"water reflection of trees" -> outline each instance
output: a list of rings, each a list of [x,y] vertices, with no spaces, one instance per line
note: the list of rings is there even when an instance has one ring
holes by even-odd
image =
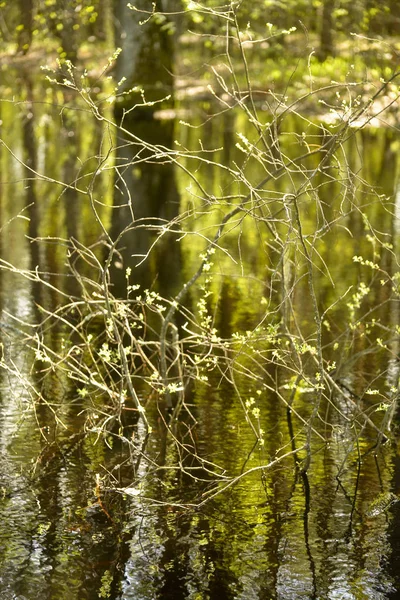
[[[31,497],[29,517],[15,543],[32,540],[20,572],[21,594],[36,588],[28,576],[48,577],[50,594],[69,595],[62,571],[67,563],[76,580],[73,594],[97,593],[106,571],[114,582],[113,594],[122,580],[123,597],[253,597],[328,596],[339,582],[348,593],[384,594],[391,589],[378,562],[387,550],[388,538],[396,545],[396,525],[388,523],[387,509],[365,520],[371,501],[391,488],[393,449],[381,446],[379,409],[384,392],[376,399],[365,390],[398,384],[398,364],[387,365],[387,354],[375,352],[377,335],[397,354],[398,299],[388,289],[398,263],[387,241],[397,248],[396,225],[391,199],[376,203],[379,186],[391,197],[397,161],[390,131],[382,130],[352,135],[342,148],[346,158],[332,157],[316,175],[314,185],[299,198],[299,214],[314,262],[314,282],[320,314],[324,316],[322,339],[331,393],[326,393],[310,426],[316,399],[314,347],[315,325],[307,279],[306,255],[302,251],[290,196],[319,165],[321,156],[308,156],[290,177],[280,173],[246,202],[244,213],[218,241],[225,252],[215,258],[215,274],[208,286],[191,288],[174,326],[188,348],[185,357],[192,365],[205,346],[215,353],[215,365],[205,362],[203,385],[189,381],[185,398],[189,411],[180,413],[180,422],[169,421],[163,397],[150,390],[150,363],[156,355],[157,328],[148,309],[149,343],[143,352],[148,370],[129,359],[128,369],[154,430],[149,442],[137,426],[137,413],[131,397],[121,403],[124,379],[115,366],[116,339],[108,331],[104,297],[98,298],[102,273],[94,259],[103,260],[107,244],[93,220],[83,183],[96,171],[93,148],[104,158],[105,130],[73,109],[73,93],[61,97],[66,108],[46,127],[42,127],[40,110],[29,106],[36,90],[29,79],[22,127],[6,122],[24,151],[25,181],[39,168],[41,151],[54,181],[66,183],[46,188],[44,182],[34,181],[19,198],[20,208],[29,208],[29,226],[14,235],[45,238],[43,244],[22,244],[16,256],[26,268],[47,273],[50,286],[23,289],[30,311],[16,314],[29,321],[37,308],[47,309],[78,298],[82,289],[103,320],[92,321],[93,346],[114,352],[113,365],[104,358],[97,368],[112,393],[96,392],[85,402],[83,381],[75,382],[54,372],[39,354],[34,373],[26,372],[27,381],[41,393],[32,403],[29,424],[39,426],[34,448],[24,457],[25,428],[3,438],[24,464],[39,456],[31,492],[40,506],[36,511]],[[95,196],[102,199],[102,221],[114,240],[124,231],[114,254],[109,300],[122,323],[126,314],[118,301],[126,295],[126,267],[132,267],[132,282],[156,290],[169,299],[196,268],[205,246],[248,183],[262,181],[263,169],[246,159],[241,181],[214,165],[231,166],[240,161],[232,132],[244,126],[232,111],[206,123],[207,159],[195,174],[206,195],[189,194],[187,171],[178,171],[167,153],[158,158],[157,149],[172,148],[174,121],[125,120],[126,130],[115,137],[116,189],[107,195],[107,176],[94,183]],[[56,328],[39,330],[47,349],[56,352],[68,337],[68,353],[81,351],[78,326],[94,315],[74,307]],[[285,131],[281,120],[268,160],[295,159],[304,125],[292,117]],[[189,333],[205,289],[212,326],[225,341],[238,334],[233,343],[190,341]],[[153,252],[151,245],[163,224],[175,219],[185,201],[194,210],[178,232],[167,231]],[[351,319],[345,295],[363,281],[370,291]],[[227,484],[215,465],[223,465],[230,477],[239,477],[239,484],[219,496],[218,475]],[[273,460],[279,447],[293,454],[272,469],[262,468]],[[105,478],[100,492],[105,511],[93,491],[94,475],[100,472]],[[328,146],[334,137],[309,122],[312,138],[320,136]],[[376,262],[381,270],[359,263],[349,272],[353,255]],[[172,335],[167,339],[175,379],[177,349]],[[12,295],[12,283],[7,283],[8,272],[0,272],[8,304]],[[187,147],[194,147],[197,130],[184,133]],[[131,297],[128,304],[146,312],[145,302]],[[335,169],[352,172],[343,182],[334,178]],[[34,570],[36,546],[43,555],[41,569]],[[52,162],[51,150],[61,138],[59,159]],[[10,490],[15,506],[28,498]],[[266,328],[259,337],[251,337],[260,324]],[[88,368],[89,360],[75,358],[75,363]],[[36,530],[36,519],[43,519],[45,527]],[[307,444],[312,444],[313,453],[307,462]],[[233,270],[234,260],[242,266],[239,274]],[[185,235],[204,230],[206,237]],[[191,165],[190,155],[179,158]],[[246,479],[239,476],[254,467]],[[83,245],[94,253],[81,253]],[[85,581],[88,565],[92,576]]]

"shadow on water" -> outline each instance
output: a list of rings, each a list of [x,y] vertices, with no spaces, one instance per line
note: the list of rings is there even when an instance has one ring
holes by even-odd
[[[260,424],[265,433],[265,446],[254,445],[254,435],[245,422],[231,384],[211,374],[208,386],[197,386],[190,401],[194,419],[173,430],[181,446],[171,442],[157,413],[154,419],[156,433],[146,447],[150,461],[141,460],[140,449],[146,434],[139,427],[128,444],[114,436],[101,436],[95,426],[86,429],[88,409],[73,382],[60,372],[43,377],[44,365],[34,371],[35,349],[27,347],[23,323],[33,322],[40,307],[57,306],[59,299],[55,291],[1,269],[1,318],[3,351],[13,356],[15,371],[1,372],[0,443],[0,593],[2,600],[42,598],[68,600],[107,598],[126,600],[184,599],[259,600],[398,598],[400,543],[400,464],[397,446],[377,445],[362,423],[357,446],[346,427],[346,411],[350,410],[345,401],[325,445],[314,432],[317,451],[307,474],[300,472],[304,453],[281,462],[276,468],[255,470],[221,495],[214,496],[208,504],[193,508],[218,490],[207,466],[213,462],[236,474],[269,462],[279,447],[302,448],[304,433],[297,422],[291,422],[276,390],[259,392]],[[110,230],[119,233],[125,231],[118,246],[112,271],[116,294],[125,295],[125,269],[131,266],[135,281],[173,296],[187,272],[192,272],[201,248],[177,243],[179,233],[165,232],[157,249],[139,266],[163,224],[179,215],[186,183],[170,164],[146,164],[134,145],[120,138],[117,153],[118,173],[113,201],[108,203]],[[68,277],[68,255],[50,243],[53,237],[95,244],[102,233],[94,227],[85,200],[72,189],[52,191],[46,182],[29,181],[29,185],[0,185],[3,260],[12,260],[21,269],[35,268],[65,277],[61,290],[71,297],[79,290]],[[8,181],[29,180],[29,170],[52,169],[53,179],[73,182],[89,168],[84,152],[88,141],[98,148],[102,133],[92,125],[80,122],[77,114],[47,117],[34,103],[36,91],[31,80],[25,79],[26,102],[22,108],[1,106],[4,138],[14,138],[28,169],[16,165],[1,147],[1,159]],[[223,336],[255,327],[261,317],[260,303],[253,300],[272,290],[271,279],[260,266],[263,251],[256,235],[243,242],[244,263],[253,278],[230,278],[223,272],[218,282],[219,302],[214,308],[215,322]],[[379,161],[370,160],[374,178],[391,194],[388,179],[395,180],[396,158],[393,152],[392,131],[367,134],[362,142],[367,156],[373,145],[383,151]],[[174,122],[133,122],[133,131],[150,145],[173,146]],[[210,124],[208,134],[217,148],[222,138],[225,162],[233,161],[232,136],[235,126],[230,113],[220,128]],[[360,236],[341,248],[344,255],[359,254],[363,233],[361,220],[351,225]],[[294,398],[294,407],[309,415],[314,393],[306,390]],[[360,340],[359,378],[365,378],[377,368],[365,357]],[[195,470],[182,472],[167,467],[193,457],[188,448],[196,449]],[[340,365],[344,384],[356,398],[359,382]],[[330,267],[344,288],[353,283],[335,259]],[[395,224],[386,211],[376,217],[396,242]],[[306,321],[312,319],[305,298],[299,293],[294,308]],[[279,367],[262,373],[281,390]],[[321,302],[330,305],[331,288],[321,279]],[[398,320],[398,304],[381,316],[384,323]],[[51,153],[61,135],[63,146],[56,164]],[[258,395],[244,382],[240,391],[244,399]],[[100,486],[99,479],[106,476],[120,491]],[[61,327],[52,340],[54,347],[63,342]],[[19,219],[6,223],[21,210],[30,220]],[[198,173],[210,182],[212,175],[206,167]],[[341,241],[332,238],[326,257]],[[45,245],[30,242],[39,236],[48,239]],[[227,182],[215,180],[216,194]],[[356,162],[359,148],[352,149],[351,156]],[[151,222],[154,234],[141,227]],[[286,256],[288,271],[293,257]],[[396,268],[388,259],[387,270]],[[384,294],[377,285],[374,294]],[[141,477],[142,488],[134,487]]]

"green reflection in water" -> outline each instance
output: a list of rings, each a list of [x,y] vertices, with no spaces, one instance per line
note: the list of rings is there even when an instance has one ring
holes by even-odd
[[[257,211],[256,201],[227,231],[213,260],[207,308],[218,336],[228,338],[237,333],[232,349],[236,374],[235,387],[220,377],[227,365],[222,354],[216,364],[205,364],[203,375],[209,379],[195,386],[190,399],[197,425],[189,421],[176,427],[176,437],[199,455],[185,474],[169,468],[188,458],[165,435],[156,410],[150,411],[155,433],[147,448],[149,457],[166,468],[162,470],[143,460],[136,466],[143,483],[136,498],[96,487],[96,474],[121,489],[132,484],[132,467],[142,435],[125,444],[113,434],[121,424],[113,423],[105,439],[94,426],[87,436],[82,431],[91,408],[66,378],[59,374],[43,379],[31,370],[34,349],[26,349],[23,334],[5,330],[3,343],[15,362],[16,377],[2,376],[1,433],[1,590],[3,597],[98,598],[101,589],[112,598],[193,598],[386,598],[398,579],[389,574],[390,546],[396,504],[392,495],[397,448],[388,446],[373,449],[374,439],[357,412],[358,401],[379,424],[380,396],[363,394],[367,386],[379,388],[397,378],[379,358],[368,358],[369,339],[397,322],[398,307],[390,300],[386,276],[397,271],[396,257],[370,234],[369,219],[379,231],[380,241],[398,248],[398,233],[391,200],[375,204],[370,184],[391,198],[394,190],[399,147],[392,131],[370,130],[348,140],[346,156],[354,173],[356,209],[349,212],[349,198],[333,177],[335,164],[319,175],[318,202],[306,190],[299,204],[306,236],[337,218],[339,226],[310,241],[316,266],[315,279],[320,307],[325,310],[324,341],[332,367],[357,399],[336,398],[340,413],[327,402],[321,409],[314,439],[316,449],[307,478],[301,476],[296,463],[304,460],[304,421],[311,413],[315,390],[315,367],[309,359],[315,340],[315,328],[305,274],[305,262],[294,233],[280,218],[279,194],[291,194],[294,183],[279,177],[263,192],[270,214],[276,215],[276,229],[290,242],[283,255],[269,228],[255,224],[250,211]],[[2,258],[23,269],[38,266],[53,273],[67,274],[65,247],[51,243],[53,238],[74,238],[89,246],[101,235],[93,220],[89,199],[74,190],[37,180],[31,197],[21,182],[27,174],[2,146],[0,160],[10,185],[1,185]],[[106,141],[105,131],[80,111],[49,109],[35,102],[43,90],[33,88],[33,107],[1,103],[3,134],[17,154],[37,152],[37,169],[58,181],[83,183],[93,176],[96,166],[93,155]],[[221,220],[221,208],[211,198],[229,194],[232,206],[246,187],[224,170],[190,163],[209,197],[200,199],[182,172],[174,174],[183,209],[192,211],[181,245],[182,281],[191,276],[207,243],[191,230],[211,238]],[[33,283],[1,270],[2,325],[16,326],[6,315],[12,313],[24,321],[34,321],[37,304],[48,308],[60,303],[60,295],[50,288],[39,297]],[[240,116],[208,123],[209,148],[225,147],[207,156],[230,166],[241,160],[235,132],[247,133]],[[293,382],[283,371],[279,352],[290,365],[291,351],[274,328],[284,319],[288,332],[302,331],[304,347],[304,370],[311,376],[293,391]],[[239,476],[244,470],[258,468],[236,485],[195,511],[187,507],[218,491],[208,460],[222,466],[230,476]],[[101,199],[104,222],[110,227],[113,181],[107,170],[94,179],[95,194]],[[364,315],[372,308],[368,326],[352,330],[347,324],[357,325],[359,312],[348,305],[361,281],[371,290],[362,307]],[[281,142],[281,152],[295,157],[305,123],[292,119]],[[298,451],[273,469],[258,469],[274,458],[278,449]],[[299,280],[290,306],[282,302],[282,285],[291,286],[294,270]],[[242,169],[254,188],[263,176],[255,161]],[[180,133],[183,145],[196,148],[198,133],[188,129]],[[70,100],[47,88],[42,97],[56,105]],[[25,236],[51,238],[36,254]],[[366,265],[352,262],[355,255],[380,264],[379,276]],[[202,289],[192,290],[188,303],[198,312]],[[393,499],[393,504],[378,512],[375,506],[385,498]],[[19,213],[30,216],[30,226],[22,218],[5,225]],[[38,404],[35,390],[40,390],[49,405]],[[60,289],[75,293],[67,276]],[[318,157],[308,159],[307,169],[316,169]],[[251,346],[260,352],[256,363],[247,349]],[[320,131],[307,122],[309,139]],[[65,331],[50,342],[60,345]],[[287,404],[292,404],[292,422],[287,417]],[[163,262],[157,255],[151,269]],[[27,384],[20,387],[19,370]],[[275,365],[268,359],[277,351]],[[252,337],[258,327],[263,336]],[[297,186],[301,175],[293,174]]]

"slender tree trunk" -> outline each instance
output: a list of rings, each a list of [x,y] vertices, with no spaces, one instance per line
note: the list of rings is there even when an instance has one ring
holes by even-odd
[[[74,65],[77,59],[78,45],[77,33],[74,27],[77,23],[77,14],[70,0],[57,0],[54,12],[55,16],[49,19],[49,27],[53,35],[60,40],[60,45],[63,51],[62,58],[64,60],[70,60]]]
[[[28,51],[32,42],[33,16],[33,0],[19,0],[20,19],[18,35],[18,43],[17,52],[19,53],[26,54]]]
[[[326,59],[328,56],[332,56],[334,53],[334,45],[333,38],[334,20],[333,16],[334,4],[329,0],[324,0],[322,10],[320,41],[319,59],[322,61]]]

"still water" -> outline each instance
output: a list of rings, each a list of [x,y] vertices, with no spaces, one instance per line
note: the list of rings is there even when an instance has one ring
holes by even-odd
[[[349,600],[397,598],[400,586],[400,452],[396,437],[378,439],[372,424],[381,424],[378,404],[364,398],[370,421],[346,418],[356,409],[343,399],[340,412],[332,416],[328,403],[313,433],[313,457],[306,475],[295,465],[305,437],[296,415],[309,417],[316,392],[305,388],[295,396],[292,413],[283,401],[289,384],[271,364],[254,382],[244,376],[245,370],[259,369],[244,357],[234,386],[219,371],[210,369],[208,380],[193,386],[188,394],[188,415],[167,437],[160,412],[143,396],[153,430],[148,440],[141,420],[138,424],[128,411],[119,423],[111,422],[105,436],[94,423],[103,408],[88,408],[73,381],[60,369],[45,373],[38,363],[34,323],[63,302],[63,295],[79,297],[80,290],[67,267],[65,240],[73,239],[88,246],[96,245],[103,234],[93,215],[90,199],[80,196],[73,188],[86,186],[98,163],[97,150],[110,143],[103,126],[72,106],[73,102],[54,86],[33,84],[28,73],[4,73],[3,96],[12,77],[21,78],[21,102],[0,103],[1,135],[7,146],[1,146],[1,317],[2,353],[0,421],[0,597],[5,600],[77,600],[232,599],[249,600],[342,599]],[[162,170],[145,164],[125,174],[121,166],[116,183],[124,181],[149,208],[138,215],[141,220],[152,214],[169,220],[191,210],[191,221],[179,246],[166,236],[159,249],[133,276],[158,290],[163,296],[172,297],[192,274],[204,245],[203,238],[190,236],[190,227],[209,236],[222,216],[198,208],[188,175],[168,165]],[[239,275],[226,255],[219,259],[213,284],[213,322],[222,338],[252,330],[262,321],[272,280],[264,268],[268,261],[256,233],[244,222],[240,244],[228,235],[227,244],[231,259],[241,257],[243,268]],[[362,182],[361,198],[368,196],[371,183],[395,202],[400,137],[397,131],[381,128],[361,131],[359,139],[349,141],[348,157]],[[348,265],[368,247],[364,219],[352,213],[345,227],[327,234],[319,251],[322,265],[328,261],[331,280],[317,273],[321,301],[327,306],[358,281],[360,274]],[[398,382],[396,340],[392,340],[394,358],[388,366],[379,355],[360,352],[347,372],[332,346],[332,361],[343,368],[342,385],[357,391],[368,382],[381,390]],[[230,113],[203,125],[211,156],[228,165],[238,162],[235,133],[243,124]],[[156,127],[138,123],[136,133],[152,143],[171,145],[175,135],[186,149],[196,147],[199,131],[160,121]],[[113,181],[104,165],[92,183],[99,198],[98,211],[110,231],[119,225],[111,207],[116,200]],[[227,194],[231,184],[225,172],[205,163],[193,165],[199,181],[214,195]],[[300,276],[290,326],[312,329],[312,311]],[[389,232],[396,248],[397,215],[372,202],[369,215],[377,230]],[[381,283],[371,283],[372,295],[383,298],[374,314],[383,329],[396,322],[398,305],[386,303]],[[249,399],[259,409],[257,427],[263,430],[263,444],[258,443],[239,398]],[[136,265],[147,251],[149,236],[137,230],[134,242],[126,240],[127,254],[135,254]],[[329,345],[332,329],[340,340],[340,322],[346,309],[340,307],[327,317],[326,341]],[[63,342],[63,327],[46,334],[51,347]],[[270,468],[261,468],[273,461],[279,447],[289,455]],[[46,274],[44,286],[26,272],[37,269]],[[115,286],[123,286],[124,272],[115,263]],[[121,146],[117,158],[123,167],[128,150]],[[293,120],[290,132],[299,137],[302,125]],[[194,306],[200,292],[193,291],[191,301]],[[397,414],[392,415],[392,430],[397,427]],[[393,273],[395,264],[386,264],[387,271]],[[333,184],[326,193],[336,194]],[[56,182],[71,183],[67,189]],[[252,176],[250,163],[245,176]],[[285,150],[290,157],[290,140]]]

